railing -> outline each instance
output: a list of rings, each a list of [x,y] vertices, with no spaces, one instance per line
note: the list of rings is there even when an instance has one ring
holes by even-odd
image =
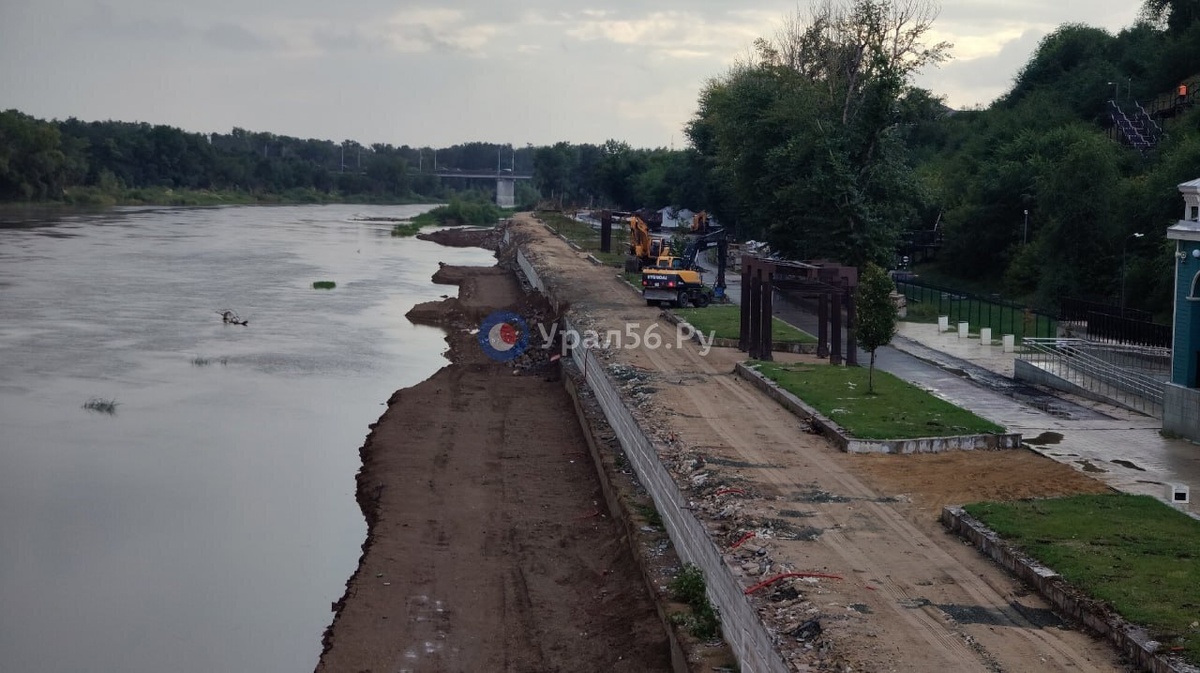
[[[1027,338],[1022,341],[1025,351],[1020,358],[1061,379],[1121,406],[1161,419],[1165,383],[1169,379],[1171,354],[1169,349],[1100,344],[1083,339],[1053,338]]]
[[[990,327],[996,335],[1012,334],[1019,340],[1025,337],[1052,337],[1058,334],[1058,320],[1050,314],[1015,303],[996,298],[989,298],[935,285],[922,283],[897,277],[895,281],[897,291],[906,297],[910,316],[924,305],[935,311],[937,316],[947,315],[951,323],[966,321],[975,329]]]
[[[1081,330],[1089,340],[1169,349],[1172,345],[1173,335],[1171,326],[1151,322],[1151,314],[1144,311],[1073,298],[1061,298],[1059,319],[1067,326],[1074,330]]]

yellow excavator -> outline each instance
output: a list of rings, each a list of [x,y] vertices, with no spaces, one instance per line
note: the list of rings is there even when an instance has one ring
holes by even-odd
[[[625,271],[633,273],[641,272],[643,268],[654,265],[659,257],[667,250],[663,239],[654,237],[650,233],[649,227],[643,219],[634,213],[628,216],[630,230],[627,256],[625,264]]]
[[[681,309],[689,304],[701,308],[708,306],[714,300],[725,301],[725,276],[728,241],[725,229],[712,229],[701,235],[691,237],[681,256],[673,256],[668,253],[657,257],[654,266],[642,269],[643,296],[648,306],[666,302]],[[718,257],[717,283],[711,288],[705,285],[695,261],[699,252],[717,247]]]

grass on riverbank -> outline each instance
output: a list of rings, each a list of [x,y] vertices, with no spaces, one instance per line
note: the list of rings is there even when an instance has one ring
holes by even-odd
[[[841,426],[853,437],[861,439],[906,439],[1004,433],[1004,428],[941,399],[891,374],[877,369],[874,373],[874,394],[867,393],[868,368],[864,367],[851,367],[822,364],[785,364],[770,362],[757,362],[752,364],[760,372]]]
[[[705,334],[715,333],[717,338],[737,340],[740,335],[740,306],[732,304],[714,305],[704,308],[694,308],[672,309],[674,313],[692,325],[696,330]],[[778,318],[773,318],[772,340],[777,343],[817,343],[816,338],[784,322]]]
[[[1195,666],[1200,664],[1200,551],[1200,523],[1149,496],[1112,494],[1000,503],[979,503],[966,506],[965,510],[1037,560],[1052,568],[1073,586],[1111,605],[1123,618],[1149,629],[1151,637]]]

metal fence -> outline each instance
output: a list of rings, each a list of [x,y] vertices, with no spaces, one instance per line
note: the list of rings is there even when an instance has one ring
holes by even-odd
[[[939,316],[948,316],[951,323],[967,321],[973,330],[990,327],[995,335],[1013,334],[1018,341],[1025,338],[1051,338],[1058,335],[1058,319],[1052,314],[992,296],[986,297],[932,284],[928,284],[900,278],[895,280],[897,291],[906,297],[910,319],[928,310],[930,320]]]
[[[1061,302],[1060,320],[1081,326],[1078,330],[1091,340],[1150,347],[1171,348],[1173,338],[1171,326],[1151,322],[1151,314],[1145,311],[1073,298],[1063,298]]]

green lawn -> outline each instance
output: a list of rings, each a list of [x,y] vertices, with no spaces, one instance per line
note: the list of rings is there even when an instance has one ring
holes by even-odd
[[[1150,636],[1194,665],[1200,665],[1200,595],[1200,523],[1149,496],[1121,495],[1085,495],[1058,499],[967,505],[966,511],[1041,562],[1060,573],[1070,584],[1111,605],[1121,616],[1150,630]]]
[[[715,333],[717,338],[738,340],[740,333],[740,307],[732,304],[715,304],[705,308],[695,308],[673,309],[674,313],[692,325],[696,330],[705,334]],[[780,343],[817,343],[816,338],[785,323],[777,318],[773,318],[772,341]]]
[[[861,439],[905,439],[1003,433],[1004,428],[979,417],[890,374],[877,369],[874,373],[874,394],[868,394],[868,368],[838,366],[823,364],[789,364],[755,362],[757,370],[841,426],[853,437]]]

